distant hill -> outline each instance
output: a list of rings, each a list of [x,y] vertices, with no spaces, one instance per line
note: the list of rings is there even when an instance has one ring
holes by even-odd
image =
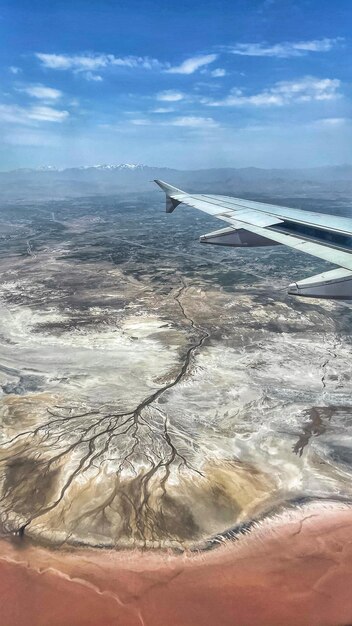
[[[152,179],[160,178],[190,191],[252,195],[260,194],[285,195],[295,194],[319,196],[327,191],[350,196],[352,192],[352,165],[346,165],[305,169],[263,169],[254,167],[209,169],[189,171],[135,164],[121,164],[117,165],[101,165],[63,169],[47,166],[36,169],[19,169],[0,173],[0,199],[35,200],[69,198],[104,194],[108,195],[123,192],[144,192],[153,190]]]

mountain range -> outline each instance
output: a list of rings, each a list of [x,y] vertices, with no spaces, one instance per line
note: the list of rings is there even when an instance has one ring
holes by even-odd
[[[101,195],[112,195],[122,192],[147,192],[153,190],[152,179],[159,178],[192,192],[207,192],[237,195],[259,195],[257,194],[320,196],[328,191],[346,196],[352,194],[352,165],[330,166],[306,169],[265,169],[253,167],[239,168],[219,168],[196,170],[180,170],[163,167],[153,167],[148,165],[123,163],[116,165],[109,164],[60,169],[50,166],[46,166],[35,169],[25,168],[0,173],[0,198],[5,199],[27,200],[54,199]]]

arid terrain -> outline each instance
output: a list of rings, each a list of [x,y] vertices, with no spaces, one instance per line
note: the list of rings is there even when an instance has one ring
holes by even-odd
[[[3,544],[0,577],[9,582],[5,597],[10,602],[17,584],[52,603],[57,603],[43,574],[48,568],[57,571],[63,588],[79,576],[85,593],[95,586],[108,597],[118,592],[105,586],[113,568],[129,568],[162,587],[170,607],[189,584],[194,593],[193,618],[180,617],[174,626],[205,625],[206,614],[197,610],[222,563],[226,598],[213,612],[224,610],[222,624],[253,625],[254,613],[237,622],[230,621],[246,594],[238,591],[263,570],[272,595],[279,586],[290,589],[301,553],[302,572],[309,593],[322,572],[315,570],[314,559],[334,561],[333,585],[341,575],[352,590],[351,572],[342,550],[349,550],[352,490],[352,405],[351,338],[352,308],[348,303],[295,299],[285,293],[288,283],[323,270],[326,264],[283,248],[231,250],[197,244],[198,235],[218,227],[214,221],[181,206],[171,217],[164,214],[162,194],[150,193],[32,203],[4,203],[0,215],[0,281],[1,487],[0,532]],[[106,613],[104,624],[156,626],[171,620],[166,612],[152,613],[153,599],[141,615],[135,600],[133,620],[123,615],[125,601],[113,601],[118,621]],[[352,622],[352,606],[346,606],[336,617],[315,611],[316,621],[295,621],[279,611],[274,620],[259,602],[264,626],[297,624],[337,626]],[[31,595],[23,601],[23,615],[7,609],[5,626],[68,625],[67,617],[42,622]],[[349,207],[342,199],[282,198],[280,203],[348,215]],[[89,617],[76,616],[69,626],[101,625],[93,616],[102,609],[95,606]],[[277,574],[276,552],[287,555],[287,580]],[[100,582],[81,573],[90,559],[101,572]],[[180,577],[174,599],[167,580],[177,574],[180,562],[187,573]],[[244,564],[242,582],[233,575],[239,558]],[[289,556],[290,523],[298,537]],[[255,571],[256,540],[261,547],[261,564]],[[313,518],[305,532],[300,533],[305,518]],[[25,580],[17,572],[26,566]],[[275,543],[275,532],[283,543]]]

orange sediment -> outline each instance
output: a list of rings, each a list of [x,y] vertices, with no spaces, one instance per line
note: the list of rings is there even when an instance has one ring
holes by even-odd
[[[309,504],[264,521],[248,534],[208,552],[178,555],[162,552],[114,551],[86,549],[54,550],[32,545],[25,540],[22,544],[2,540],[0,562],[0,626],[346,626],[352,623],[352,508],[335,503],[318,503]]]

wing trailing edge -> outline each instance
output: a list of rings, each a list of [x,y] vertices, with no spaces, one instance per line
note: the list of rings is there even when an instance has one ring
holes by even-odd
[[[237,247],[258,247],[279,245],[279,243],[274,241],[271,239],[251,232],[243,228],[236,229],[232,227],[228,227],[200,236],[199,242],[201,243],[224,246]]]

